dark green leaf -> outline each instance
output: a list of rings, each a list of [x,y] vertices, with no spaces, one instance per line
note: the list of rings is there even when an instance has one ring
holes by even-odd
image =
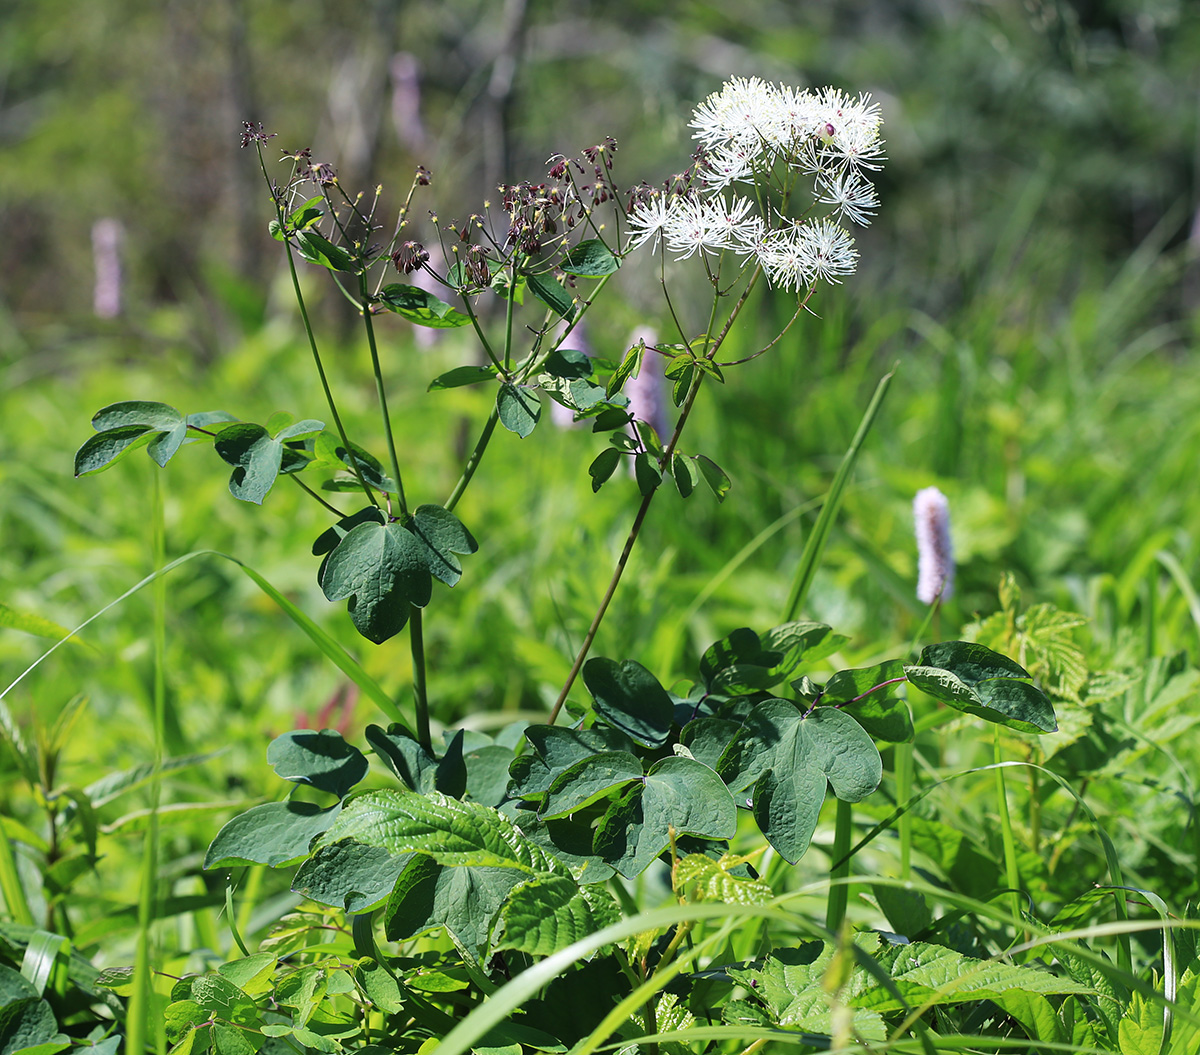
[[[351,443],[349,452],[335,432],[323,431],[316,438],[313,446],[315,465],[319,467],[343,467],[347,472],[340,478],[325,485],[325,489],[344,491],[361,491],[361,486],[354,472],[356,468],[368,485],[378,490],[394,494],[398,491],[397,483],[383,470],[381,462],[358,444]]]
[[[515,758],[509,767],[510,783],[508,794],[527,800],[543,796],[558,775],[583,758],[605,751],[626,751],[632,747],[631,741],[623,733],[605,726],[597,726],[587,730],[572,730],[551,726],[540,725],[527,727],[523,734],[533,750]]]
[[[297,871],[291,889],[315,901],[353,913],[370,911],[384,902],[390,895],[400,874],[411,859],[411,854],[393,855],[385,849],[346,839],[319,848]]]
[[[541,405],[537,395],[533,390],[519,388],[505,382],[500,388],[497,397],[497,407],[501,424],[508,430],[517,434],[521,438],[525,438],[532,432],[540,417]]]
[[[617,369],[610,378],[606,387],[606,394],[610,397],[623,388],[625,384],[638,370],[643,361],[646,348],[645,340],[640,340],[629,348]]]
[[[843,705],[839,709],[854,718],[873,739],[894,743],[910,743],[915,735],[910,711],[907,704],[898,698],[879,693],[868,696],[856,703]]]
[[[596,433],[624,428],[632,419],[628,410],[620,407],[611,407],[600,412],[592,422],[592,431]]]
[[[1032,684],[1031,675],[1017,663],[977,643],[965,642],[945,642],[925,647],[917,665],[904,668],[908,680],[924,692],[954,708],[995,723],[1027,732],[1053,732],[1058,729],[1053,707],[1048,698]]]
[[[762,635],[762,641],[765,648],[780,652],[783,658],[778,669],[784,678],[802,662],[812,663],[833,653],[847,641],[845,636],[833,633],[827,624],[805,621],[793,621],[773,628]]]
[[[75,455],[74,474],[77,477],[105,469],[127,454],[150,443],[153,438],[164,434],[145,426],[132,425],[107,430],[91,437],[83,443]]]
[[[414,513],[408,529],[424,543],[428,550],[427,567],[433,576],[448,586],[453,587],[461,579],[462,565],[455,554],[474,554],[478,548],[476,540],[454,514],[442,507],[430,503],[418,507]]]
[[[634,457],[635,476],[639,491],[644,496],[649,495],[661,485],[661,474],[652,455],[642,451]]]
[[[498,806],[506,800],[509,781],[509,767],[514,757],[513,749],[496,743],[469,749],[463,759],[466,769],[466,790],[472,800],[488,806]]]
[[[673,455],[671,465],[671,471],[680,495],[685,498],[690,497],[701,478],[700,471],[692,459],[677,450]]]
[[[594,657],[584,664],[582,673],[585,684],[594,699],[594,710],[605,722],[625,733],[637,742],[649,747],[656,747],[666,742],[672,725],[674,708],[670,696],[650,671],[634,660],[617,661],[602,657]]]
[[[436,790],[457,797],[462,794],[464,773],[462,773],[461,741],[454,755],[448,752],[445,767],[399,726],[393,724],[386,731],[375,725],[369,725],[364,734],[371,747],[406,787],[421,794]]]
[[[573,318],[576,310],[572,296],[552,275],[529,274],[525,276],[529,287],[536,297],[569,322]]]
[[[676,355],[670,359],[664,369],[664,376],[669,380],[678,380],[685,376],[690,376],[689,371],[695,364],[695,356],[689,351]]]
[[[454,388],[491,380],[497,375],[496,367],[490,365],[482,366],[469,365],[456,368],[438,376],[428,386],[429,391]]]
[[[614,273],[619,269],[620,263],[603,242],[598,239],[591,239],[580,242],[563,260],[560,267],[564,273],[584,277],[600,277]]]
[[[764,649],[758,635],[751,628],[743,627],[733,631],[725,638],[709,647],[701,658],[700,675],[709,691],[725,695],[737,695],[768,688],[783,679],[776,669],[784,657],[777,651]]]
[[[668,757],[654,764],[641,782],[633,782],[617,797],[597,828],[595,847],[626,879],[638,875],[670,845],[671,833],[721,840],[732,838],[737,828],[737,809],[728,788],[710,768],[694,760],[681,757]]]
[[[431,328],[455,328],[470,324],[470,316],[457,310],[428,291],[412,285],[395,283],[384,286],[380,293],[380,302],[387,308],[413,323]]]
[[[249,423],[227,425],[216,438],[215,448],[223,460],[234,466],[228,488],[235,498],[260,505],[279,474],[283,449],[282,444],[273,439],[261,425]]]
[[[155,431],[169,431],[185,420],[178,410],[166,404],[149,401],[126,401],[109,405],[101,409],[93,416],[91,424],[97,432],[102,432],[139,424]]]
[[[563,876],[541,875],[524,882],[512,890],[500,914],[504,924],[503,937],[497,948],[518,950],[531,956],[547,956],[618,921],[622,915],[609,892],[595,886],[581,887],[572,880]]]
[[[833,708],[820,708],[805,715],[787,701],[772,699],[757,705],[747,718],[744,727],[720,759],[718,770],[735,795],[753,786],[752,806],[757,823],[765,836],[789,863],[796,863],[808,847],[825,795],[827,782],[843,801],[860,801],[877,788],[882,776],[882,762],[873,741],[855,720]]]
[[[822,705],[846,703],[856,700],[878,686],[903,681],[905,676],[903,663],[898,660],[892,660],[872,667],[840,671],[833,675],[825,685],[821,701]]]
[[[594,369],[593,361],[585,352],[570,348],[559,348],[549,354],[543,364],[543,370],[551,376],[570,380],[588,378],[592,376]]]
[[[551,785],[539,812],[542,820],[551,820],[563,817],[585,807],[610,790],[633,780],[641,780],[644,774],[641,762],[631,754],[623,752],[603,752],[586,756],[558,775]]]
[[[515,304],[523,305],[526,280],[524,276],[518,275],[514,285],[510,271],[507,267],[499,267],[494,273],[489,284],[491,289],[499,296],[504,299],[512,298]]]
[[[741,728],[741,723],[726,719],[711,717],[701,717],[692,720],[681,730],[680,743],[688,749],[696,760],[715,770],[722,755]]]
[[[369,767],[366,757],[334,730],[326,729],[321,731],[297,730],[278,736],[267,748],[267,761],[282,779],[307,784],[343,798],[349,790],[366,776]]]
[[[318,195],[309,199],[291,213],[288,219],[289,224],[294,231],[300,231],[312,225],[324,215],[324,198]]]
[[[612,475],[621,459],[621,454],[617,449],[610,447],[601,451],[591,464],[588,471],[591,478],[593,492],[597,492]]]
[[[673,381],[672,392],[672,402],[677,407],[682,407],[692,386],[696,368],[690,362],[683,370],[678,378]]]
[[[308,855],[310,842],[330,826],[341,810],[341,802],[325,810],[311,803],[295,801],[267,803],[255,807],[231,820],[220,830],[206,852],[204,868],[226,867],[254,863],[277,867],[300,859]]]
[[[731,481],[727,474],[714,462],[703,455],[696,455],[695,460],[702,476],[719,501],[723,501],[724,497],[731,487]]]
[[[725,381],[723,373],[718,365],[713,361],[705,356],[699,356],[696,360],[696,367],[719,383],[724,384]]]
[[[351,256],[344,250],[334,245],[316,231],[308,230],[295,233],[294,240],[298,251],[305,260],[336,271],[357,273],[360,269]]]

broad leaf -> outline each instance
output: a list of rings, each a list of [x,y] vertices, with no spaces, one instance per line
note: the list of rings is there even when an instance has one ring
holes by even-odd
[[[564,273],[583,277],[600,277],[615,273],[621,264],[604,243],[598,239],[589,239],[581,242],[569,252],[559,266]]]
[[[648,747],[658,747],[668,740],[673,721],[674,707],[670,696],[650,671],[634,660],[616,661],[602,657],[594,657],[584,664],[582,673],[585,684],[594,701],[594,710],[605,722],[625,733],[637,742]]]
[[[399,876],[411,859],[411,854],[395,855],[380,847],[365,845],[350,838],[321,847],[300,867],[293,880],[292,889],[319,903],[336,907],[351,913],[367,912],[381,905],[391,894]]]
[[[696,455],[694,459],[702,477],[719,501],[723,501],[731,486],[731,480],[721,467],[704,455]]]
[[[509,767],[510,782],[508,792],[511,796],[526,799],[539,799],[546,793],[557,776],[581,760],[601,752],[628,751],[633,747],[629,738],[617,730],[602,726],[576,731],[557,726],[528,726],[523,735],[533,749],[514,759]]]
[[[416,286],[396,283],[384,286],[380,293],[380,302],[387,308],[413,323],[432,328],[455,328],[470,324],[470,316],[460,312],[431,293]]]
[[[717,769],[735,795],[753,787],[751,803],[757,823],[768,840],[789,863],[796,863],[807,849],[829,784],[840,799],[853,802],[862,800],[877,788],[882,776],[882,761],[872,739],[854,719],[833,708],[819,708],[805,715],[787,701],[771,699],[759,704],[749,715],[741,732],[722,756]]]
[[[455,737],[442,760],[438,761],[401,727],[393,724],[386,731],[375,725],[369,725],[365,732],[368,743],[406,787],[421,794],[436,790],[456,798],[461,797],[466,786],[466,773],[463,765],[461,730]]]
[[[76,453],[74,471],[76,477],[103,470],[132,451],[148,445],[150,454],[160,466],[164,466],[184,442],[190,420],[173,407],[161,403],[145,401],[126,401],[105,406],[93,416],[92,425],[98,434],[85,442]]]
[[[1057,731],[1057,723],[1052,705],[1047,697],[1032,684],[1031,675],[1017,663],[979,644],[967,642],[946,642],[925,647],[917,665],[904,667],[907,679],[928,695],[956,709],[998,724],[1033,733]]]
[[[721,840],[732,838],[737,826],[737,808],[725,784],[710,768],[691,759],[670,756],[654,764],[643,779],[631,782],[617,796],[597,827],[594,849],[628,879],[638,875],[670,845],[671,833]]]
[[[309,262],[337,271],[357,273],[361,270],[352,257],[343,249],[334,245],[326,238],[314,230],[295,232],[294,241],[301,256]]]
[[[260,505],[284,466],[286,448],[283,444],[317,435],[323,428],[323,423],[315,420],[305,420],[286,427],[273,437],[263,426],[251,423],[235,423],[221,430],[215,441],[215,449],[224,461],[234,466],[229,485],[230,492],[238,499]]]
[[[343,798],[349,790],[366,776],[369,762],[358,748],[346,742],[337,731],[326,729],[321,731],[297,730],[278,736],[267,748],[267,760],[280,778],[309,785]]]
[[[534,391],[505,383],[500,386],[497,396],[497,408],[501,424],[508,430],[523,438],[531,434],[540,417],[541,407],[540,400]]]
[[[525,277],[529,287],[536,297],[569,322],[573,318],[576,310],[573,297],[552,275],[528,274]]]
[[[449,389],[492,380],[498,373],[494,366],[479,366],[469,365],[455,368],[439,376],[429,383],[428,390]]]
[[[585,807],[615,787],[643,778],[643,764],[634,755],[624,752],[603,752],[585,757],[558,775],[551,785],[539,812],[542,820],[550,820],[566,816]]]
[[[601,888],[594,886],[579,887],[575,882],[561,876],[542,875],[527,880],[512,890],[501,912],[504,927],[503,936],[496,948],[512,949],[534,956],[547,956],[619,920],[620,912],[611,895]]]
[[[445,585],[453,587],[461,578],[462,566],[456,555],[476,553],[478,546],[477,541],[454,514],[442,507],[431,504],[423,504],[416,509],[408,528],[424,543],[428,551],[427,565],[431,574]]]
[[[325,810],[311,803],[297,801],[268,803],[257,806],[231,820],[220,830],[207,850],[204,868],[226,867],[254,863],[277,867],[307,856],[313,839],[328,829],[341,811],[341,802]]]
[[[621,460],[621,453],[612,446],[601,451],[590,465],[588,471],[589,475],[592,479],[592,491],[596,493],[613,474]]]

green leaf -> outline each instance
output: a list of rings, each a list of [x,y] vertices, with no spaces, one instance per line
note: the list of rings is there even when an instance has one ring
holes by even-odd
[[[721,756],[740,730],[742,724],[728,719],[712,717],[699,717],[687,723],[683,728],[680,735],[680,743],[689,750],[693,758],[716,770]]]
[[[383,306],[415,324],[431,328],[455,328],[470,324],[470,316],[457,310],[428,291],[412,285],[396,283],[384,286],[380,293],[379,299]]]
[[[603,752],[589,755],[569,767],[554,779],[539,811],[542,820],[551,820],[569,815],[585,807],[612,789],[634,780],[641,780],[644,774],[641,762],[634,755],[624,752]]]
[[[309,199],[291,213],[288,218],[289,224],[294,231],[303,230],[318,221],[324,214],[325,199],[319,195]]]
[[[904,667],[908,680],[924,692],[954,708],[992,722],[1027,732],[1056,732],[1057,723],[1052,705],[1044,693],[1032,685],[1029,673],[1017,663],[979,644],[967,642],[945,642],[925,647],[917,665]]]
[[[473,554],[479,549],[477,541],[454,514],[442,507],[431,504],[423,504],[415,510],[409,528],[425,545],[428,551],[427,565],[431,574],[445,585],[452,587],[461,579],[462,565],[455,554]]]
[[[906,702],[896,697],[874,694],[856,703],[841,706],[840,710],[853,718],[874,739],[892,743],[912,743],[915,733],[910,710]]]
[[[592,426],[593,433],[622,429],[629,424],[632,419],[628,409],[614,406],[602,411],[593,419]]]
[[[1135,991],[1128,1007],[1118,1024],[1119,1047],[1122,1055],[1160,1055],[1162,1047],[1164,1026],[1162,1008]]]
[[[456,798],[461,796],[465,788],[466,775],[462,762],[460,734],[456,751],[448,750],[444,758],[439,762],[399,725],[391,725],[386,731],[375,725],[368,725],[365,732],[366,739],[372,748],[407,788],[422,794],[436,790]]]
[[[764,648],[758,634],[748,627],[742,627],[734,630],[726,637],[710,646],[702,656],[699,669],[702,680],[709,692],[726,695],[738,695],[769,688],[782,680],[783,675],[777,671],[783,659],[782,652]]]
[[[60,1033],[53,1009],[47,1001],[34,997],[24,997],[0,1007],[0,1055],[51,1055],[70,1046],[70,1038]]]
[[[294,241],[298,251],[305,260],[336,271],[358,273],[360,269],[352,257],[344,250],[334,245],[315,230],[295,232]]]
[[[629,378],[635,375],[643,361],[646,348],[645,340],[640,340],[629,348],[617,369],[611,376],[606,387],[606,394],[609,398],[622,389]]]
[[[19,610],[0,602],[0,628],[13,629],[37,636],[55,639],[65,638],[70,633],[68,629],[34,613]]]
[[[529,287],[536,297],[569,322],[575,315],[575,306],[573,296],[551,275],[531,274],[525,276]]]
[[[339,732],[328,729],[319,731],[298,730],[283,734],[272,741],[267,750],[267,761],[282,779],[309,785],[343,798],[351,788],[365,777],[369,768],[367,759],[358,748],[346,742]]]
[[[703,455],[696,455],[694,458],[701,475],[718,500],[723,501],[731,486],[731,481],[727,474],[712,460]]]
[[[352,597],[348,609],[359,632],[378,644],[399,632],[407,621],[411,606],[424,607],[431,597],[433,576],[451,586],[458,581],[462,568],[454,553],[473,552],[476,542],[456,518],[443,508],[426,504],[405,522],[385,522],[384,514],[372,506],[344,520],[317,539],[313,553],[327,553],[318,573],[318,581],[329,601]]]
[[[340,802],[325,810],[311,803],[292,801],[261,804],[234,818],[224,825],[208,848],[204,863],[206,869],[256,863],[276,867],[307,857],[312,839],[325,831],[337,817],[342,807]]]
[[[792,621],[773,628],[762,635],[763,646],[767,649],[780,652],[783,657],[778,669],[783,676],[789,674],[802,662],[812,663],[833,653],[848,640],[845,636],[833,633],[832,628],[825,624],[807,621]]]
[[[700,470],[694,461],[689,457],[680,452],[676,451],[673,455],[671,463],[671,471],[680,495],[684,498],[690,497],[701,478]]]
[[[871,738],[855,720],[833,708],[819,708],[805,715],[788,701],[772,699],[757,705],[747,718],[742,730],[723,755],[717,769],[735,795],[753,786],[752,806],[756,821],[768,840],[789,863],[796,863],[807,849],[825,797],[827,782],[842,801],[859,802],[877,788],[882,776],[882,760]]]
[[[151,455],[160,466],[165,466],[186,438],[188,421],[173,407],[162,403],[143,401],[126,401],[105,406],[93,416],[92,425],[98,434],[85,442],[76,453],[74,472],[76,477],[102,470],[132,451],[149,445]]]
[[[509,766],[510,783],[508,792],[511,796],[526,799],[539,799],[546,793],[557,776],[582,759],[605,751],[627,751],[633,746],[629,738],[617,730],[599,725],[587,730],[577,730],[541,725],[526,728],[523,735],[533,750],[515,758]]]
[[[106,431],[91,437],[83,443],[75,455],[74,473],[76,477],[100,471],[108,467],[124,456],[144,446],[161,433],[141,425],[131,425]]]
[[[657,489],[661,483],[661,474],[652,455],[645,452],[639,452],[634,459],[635,477],[640,492],[643,496],[647,496]]]
[[[361,491],[361,485],[354,471],[356,467],[368,485],[378,490],[394,494],[398,492],[398,485],[384,472],[381,462],[362,447],[352,442],[348,451],[335,432],[323,431],[315,438],[313,467],[342,467],[346,472],[333,481],[323,485],[324,489],[339,491]]]
[[[463,757],[466,770],[466,792],[473,801],[489,806],[498,806],[506,800],[509,781],[509,767],[514,757],[513,749],[500,744],[489,744],[470,749]]]
[[[541,875],[525,881],[512,890],[501,912],[504,927],[502,939],[496,947],[500,949],[513,949],[535,957],[547,956],[619,920],[620,912],[611,895],[601,888],[593,886],[580,887],[573,881],[561,876]]]
[[[560,269],[565,273],[582,277],[600,277],[614,273],[619,269],[620,262],[600,239],[589,239],[581,242],[569,252],[560,265]]]
[[[594,701],[594,710],[601,719],[646,747],[657,747],[667,742],[673,722],[674,706],[670,696],[650,671],[634,660],[615,661],[604,657],[594,657],[585,663],[582,672],[584,682]]]
[[[428,391],[455,388],[491,380],[497,375],[497,368],[491,365],[482,366],[469,365],[456,368],[438,376],[428,385]]]
[[[508,383],[503,383],[500,388],[497,397],[497,407],[501,424],[507,429],[525,439],[534,429],[540,417],[541,406],[537,393],[531,390],[519,388]]]
[[[674,870],[674,888],[690,901],[707,901],[725,904],[766,904],[773,899],[774,893],[767,883],[734,874],[730,869],[744,864],[744,859],[726,854],[716,859],[702,853],[693,853],[682,857]]]
[[[185,420],[178,410],[166,404],[148,401],[127,401],[108,405],[97,412],[92,419],[92,426],[98,433],[134,425],[138,425],[158,431],[169,431]]]
[[[641,781],[631,782],[615,800],[597,826],[594,848],[627,879],[638,875],[669,846],[672,830],[677,835],[692,835],[700,838],[724,840],[732,837],[737,828],[737,808],[728,789],[717,774],[699,762],[684,757],[667,757],[655,763]]]
[[[608,447],[600,452],[590,465],[588,471],[589,475],[592,479],[592,489],[595,494],[613,474],[621,460],[621,453],[613,447]]]
[[[357,913],[370,911],[379,906],[390,896],[399,876],[411,859],[411,854],[392,854],[384,848],[362,844],[350,838],[321,847],[299,868],[292,882],[292,889],[319,903],[339,908],[346,912]]]

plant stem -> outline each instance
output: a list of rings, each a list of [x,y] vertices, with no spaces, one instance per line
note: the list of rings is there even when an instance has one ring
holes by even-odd
[[[497,405],[493,404],[490,414],[471,453],[468,458],[461,475],[445,504],[445,508],[450,512],[454,509],[470,482],[486,450],[499,419],[499,413]]]
[[[850,862],[848,855],[851,843],[852,815],[852,804],[837,797],[836,808],[835,834],[832,855],[835,865],[830,874],[830,880],[844,879],[849,876]],[[826,929],[836,935],[841,929],[847,911],[849,888],[848,884],[835,882],[830,887],[827,904]]]
[[[560,693],[549,715],[548,724],[553,725],[586,659],[599,628],[615,593],[641,529],[653,498],[657,491],[657,487],[643,497],[608,586]],[[689,417],[704,376],[700,371],[696,371],[696,377],[689,391],[674,431],[664,451],[660,465],[669,465],[682,431]]]
[[[371,304],[364,271],[360,278],[361,307],[371,356],[377,395],[380,407],[393,475],[396,485],[399,510],[402,517],[407,517],[408,513],[394,437],[387,405],[386,395],[371,314]]]
[[[904,808],[912,796],[913,772],[913,745],[909,743],[897,743],[893,750],[896,791],[896,803],[898,808]],[[900,858],[899,869],[900,878],[907,881],[911,876],[911,856],[912,822],[911,813],[906,809],[898,821],[899,851]]]
[[[285,247],[294,291],[313,357],[332,417],[346,451],[349,462],[369,501],[374,505],[378,503],[370,486],[366,483],[335,404],[331,389],[323,366],[299,281],[290,242],[285,239]]]
[[[994,760],[997,765],[995,776],[998,812],[1000,817],[1005,865],[1006,883],[1012,892],[1011,898],[1014,927],[1020,930],[1020,907],[1021,903],[1020,878],[1007,800],[1004,769],[998,765],[1003,761],[1003,756],[1000,735],[1000,725],[995,725],[994,730]]]
[[[418,742],[432,755],[431,738],[426,683],[426,676],[423,637],[423,614],[420,608],[412,605],[409,622],[411,650],[413,666],[413,683],[416,717],[416,729]]]

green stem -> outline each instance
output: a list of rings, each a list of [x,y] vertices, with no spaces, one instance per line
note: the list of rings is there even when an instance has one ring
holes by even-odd
[[[498,405],[493,404],[492,409],[477,441],[464,467],[463,472],[446,502],[445,507],[448,511],[452,511],[462,496],[470,482],[487,448],[499,419]]]
[[[432,755],[431,738],[426,683],[426,676],[423,637],[423,614],[420,608],[412,606],[410,616],[410,637],[413,668],[413,682],[416,716],[416,729],[418,742]]]
[[[659,488],[655,488],[643,497],[608,586],[559,695],[548,718],[548,724],[553,725],[586,659],[601,623],[614,596],[653,499]],[[665,450],[660,464],[669,465],[680,436],[690,415],[704,376],[700,371],[696,371],[696,377],[689,391],[674,431]]]
[[[347,453],[347,458],[369,501],[374,505],[379,505],[373,492],[363,476],[346,431],[336,407],[332,392],[322,362],[300,285],[290,241],[284,241],[293,287],[318,374],[336,427]]]
[[[893,750],[897,807],[906,809],[898,821],[899,851],[900,858],[899,875],[901,879],[907,881],[911,876],[912,817],[906,806],[912,796],[913,776],[913,743],[897,743]]]
[[[396,488],[400,515],[404,518],[408,515],[397,452],[387,404],[386,395],[372,319],[370,298],[364,272],[360,277],[361,306],[372,362],[377,394]]]
[[[850,865],[849,849],[851,844],[852,824],[852,804],[839,798],[836,801],[835,833],[832,856],[835,865],[830,874],[831,881],[849,877]],[[846,913],[848,902],[849,884],[834,882],[830,887],[827,904],[826,929],[836,935],[841,929]]]
[[[998,765],[1004,760],[1000,735],[1000,725],[995,725],[994,730],[994,759],[998,767],[994,770],[997,799],[997,806],[1000,818],[1005,865],[1006,884],[1012,892],[1011,899],[1014,927],[1021,930],[1020,917],[1021,898],[1020,889],[1020,875],[1007,800],[1005,774],[1004,768]]]

